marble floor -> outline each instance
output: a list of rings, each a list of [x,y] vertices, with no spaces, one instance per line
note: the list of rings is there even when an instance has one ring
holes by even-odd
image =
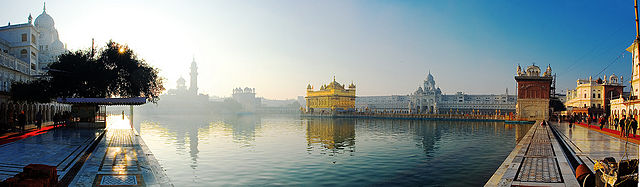
[[[579,126],[574,126],[573,128],[569,128],[567,123],[559,123],[561,124],[553,123],[554,127],[561,133],[564,139],[570,141],[567,141],[579,157],[592,169],[596,160],[601,160],[607,157],[613,157],[617,160],[619,160],[626,156],[631,159],[635,159],[638,158],[638,145],[631,142],[627,142],[618,138]]]
[[[70,186],[172,186],[163,170],[153,156],[139,136],[135,134],[133,130],[129,129],[107,129],[105,137],[99,144],[95,150],[71,183]]]
[[[98,129],[85,129],[63,128],[57,128],[46,133],[9,143],[0,145],[0,180],[4,180],[22,171],[23,167],[29,164],[43,164],[56,166],[59,178],[60,180],[64,176],[82,153],[94,142],[104,130]]]

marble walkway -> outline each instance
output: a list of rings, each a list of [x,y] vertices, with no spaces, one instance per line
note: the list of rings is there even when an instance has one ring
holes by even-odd
[[[107,129],[105,137],[99,144],[69,186],[172,186],[166,174],[140,137],[130,129]]]
[[[610,135],[599,132],[593,129],[588,129],[582,126],[574,126],[573,128],[569,128],[567,123],[551,123],[560,132],[562,137],[569,145],[580,159],[593,171],[593,166],[596,160],[601,160],[607,157],[614,157],[617,161],[622,159],[623,157],[633,159],[638,158],[638,144],[626,141]]]
[[[0,180],[4,180],[15,175],[23,170],[23,167],[29,164],[42,164],[56,166],[59,181],[71,170],[76,162],[90,146],[92,143],[98,139],[104,130],[98,129],[85,129],[63,128],[56,128],[45,133],[6,144],[0,145]]]
[[[486,186],[580,186],[573,174],[572,170],[559,144],[548,125],[542,126],[538,121],[526,134],[485,185]]]

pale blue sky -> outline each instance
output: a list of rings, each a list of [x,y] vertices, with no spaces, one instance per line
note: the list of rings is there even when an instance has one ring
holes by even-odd
[[[274,1],[267,0],[245,1],[134,1],[128,0],[88,1],[77,0],[73,1],[47,1],[47,11],[54,19],[62,41],[72,50],[89,47],[92,37],[102,44],[110,39],[127,44],[151,64],[161,69],[161,75],[167,79],[167,88],[175,88],[175,81],[181,75],[188,80],[188,67],[194,54],[200,68],[199,86],[202,92],[212,95],[229,96],[233,87],[255,87],[259,96],[278,99],[292,98],[304,94],[306,85],[310,83],[316,87],[329,82],[334,74],[339,82],[357,84],[357,95],[409,94],[420,85],[430,70],[434,76],[438,85],[446,94],[461,91],[469,93],[503,93],[506,87],[513,93],[515,86],[514,76],[517,63],[526,66],[534,62],[544,68],[549,63],[558,75],[558,87],[564,90],[575,86],[575,79],[596,75],[619,56],[635,37],[633,0],[619,1],[398,1]],[[29,12],[35,17],[41,13],[43,0],[8,1],[0,0],[0,24],[25,22]],[[603,72],[608,75],[615,73],[630,77],[630,53],[624,55]]]

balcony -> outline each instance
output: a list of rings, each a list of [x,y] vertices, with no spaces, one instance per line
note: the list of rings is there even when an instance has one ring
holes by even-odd
[[[31,69],[29,64],[28,63],[21,60],[6,53],[2,52],[0,52],[0,66],[3,66],[9,69],[17,71],[23,73],[27,75],[31,75]]]

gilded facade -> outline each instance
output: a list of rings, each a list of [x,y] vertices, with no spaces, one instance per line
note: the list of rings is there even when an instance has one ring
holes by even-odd
[[[333,82],[327,85],[322,85],[320,89],[314,92],[312,85],[307,85],[306,102],[306,111],[310,113],[324,113],[347,112],[351,112],[355,111],[356,86],[352,82],[347,88],[334,80],[336,79],[334,78]]]

